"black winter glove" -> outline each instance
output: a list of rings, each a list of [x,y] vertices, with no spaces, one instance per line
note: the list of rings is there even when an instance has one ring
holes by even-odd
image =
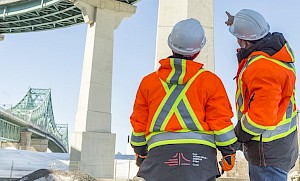
[[[144,160],[145,160],[146,156],[144,156],[136,154],[136,164],[139,168],[140,166]]]

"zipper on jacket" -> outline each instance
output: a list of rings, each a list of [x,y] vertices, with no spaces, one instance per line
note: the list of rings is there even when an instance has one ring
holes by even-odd
[[[248,109],[250,109],[250,105],[251,103],[254,99],[255,93],[253,93],[249,100],[248,105]]]

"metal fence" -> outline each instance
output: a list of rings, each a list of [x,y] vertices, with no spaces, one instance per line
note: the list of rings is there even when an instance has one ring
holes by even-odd
[[[135,163],[135,160],[127,159],[128,160],[123,160],[115,159],[114,166],[114,175],[113,179],[116,180],[131,180],[136,174],[138,170],[138,168]],[[69,165],[71,170],[76,170],[80,171],[81,169],[81,163],[77,161],[70,161]]]

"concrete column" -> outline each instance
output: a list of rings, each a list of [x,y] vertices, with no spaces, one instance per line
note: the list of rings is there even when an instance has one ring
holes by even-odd
[[[214,51],[213,46],[214,42],[213,31],[213,0],[176,0],[176,4],[173,0],[159,0],[158,21],[157,30],[156,53],[156,57],[155,68],[158,69],[159,65],[158,61],[163,58],[169,57],[172,53],[171,50],[168,46],[167,41],[169,35],[174,25],[179,21],[184,19],[193,18],[198,19],[201,23],[204,28],[206,35],[207,41],[205,46],[202,50],[200,54],[195,61],[199,62],[204,64],[204,68],[213,72],[214,72]]]
[[[111,133],[111,103],[112,81],[113,50],[114,32],[124,17],[128,17],[135,13],[136,7],[131,5],[113,0],[78,0],[72,2],[82,11],[85,21],[88,25],[84,58],[78,107],[75,129],[71,144],[71,165],[77,162],[80,166],[80,170],[85,172],[96,178],[113,178],[114,174],[115,134]],[[78,165],[73,168],[71,166],[70,169],[77,169]]]
[[[19,148],[21,150],[28,150],[30,149],[31,141],[31,137],[32,133],[28,131],[25,131],[20,133],[21,134]]]
[[[40,152],[47,152],[48,144],[48,139],[31,139],[31,146],[35,151]]]

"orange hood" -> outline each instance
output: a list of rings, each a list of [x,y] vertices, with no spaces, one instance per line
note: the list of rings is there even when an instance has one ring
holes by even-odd
[[[203,64],[189,60],[182,59],[178,58],[168,58],[158,61],[161,65],[157,71],[159,78],[168,83],[181,85],[182,84],[186,84],[188,80],[190,80],[203,66]]]

